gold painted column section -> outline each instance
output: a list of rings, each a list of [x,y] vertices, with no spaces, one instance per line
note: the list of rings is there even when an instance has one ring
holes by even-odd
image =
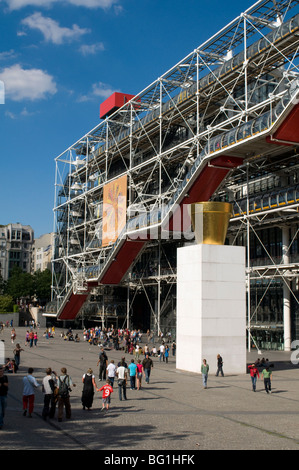
[[[207,244],[224,245],[229,222],[232,214],[232,204],[221,202],[199,202],[190,205],[189,207],[192,226],[194,231],[197,244]]]

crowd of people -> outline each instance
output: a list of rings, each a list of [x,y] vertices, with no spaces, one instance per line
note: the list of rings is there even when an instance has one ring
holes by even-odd
[[[272,371],[274,364],[269,362],[269,360],[262,358],[260,361],[259,357],[254,363],[248,366],[249,373],[251,378],[252,387],[252,391],[256,392],[257,379],[262,378],[264,382],[264,388],[267,394],[272,393],[271,386],[272,377],[273,373]],[[203,388],[207,390],[207,386],[209,371],[209,365],[206,359],[203,359],[203,362],[201,366],[201,371],[203,383]],[[224,377],[223,366],[223,359],[219,353],[216,358],[217,362],[217,367],[216,376],[218,377],[220,373],[222,377]]]
[[[127,400],[127,388],[128,384],[131,390],[141,390],[143,378],[149,384],[153,362],[150,356],[149,347],[142,348],[140,344],[142,334],[137,330],[132,331],[126,330],[117,330],[117,337],[125,342],[124,352],[133,353],[129,345],[134,344],[134,351],[138,353],[135,364],[135,359],[131,359],[128,365],[123,355],[118,364],[114,364],[113,358],[109,363],[103,344],[96,343],[100,346],[99,359],[97,365],[99,369],[99,382],[104,381],[103,385],[98,386],[92,368],[88,369],[82,376],[82,392],[81,399],[83,411],[92,409],[95,392],[102,393],[102,411],[109,410],[112,394],[117,385],[119,400]],[[33,368],[29,367],[26,374],[23,378],[23,390],[22,399],[23,415],[31,418],[34,410],[36,389],[40,389],[43,394],[43,403],[42,416],[45,420],[54,418],[57,410],[57,419],[61,423],[65,411],[66,420],[71,418],[71,412],[70,393],[76,385],[68,374],[66,368],[62,367],[59,375],[50,367],[45,370],[45,375],[41,383],[35,377]],[[17,343],[14,349],[14,359],[7,358],[4,365],[0,367],[0,429],[3,425],[8,387],[8,374],[15,374],[19,370],[21,353],[24,349]],[[89,331],[84,329],[83,333],[85,342],[97,335],[99,340],[105,340],[109,344],[112,340],[115,347],[116,342],[114,338],[116,332],[112,329],[106,332],[99,329],[93,329]],[[25,346],[37,346],[37,335],[31,327],[25,334]],[[75,338],[71,329],[61,335],[62,339],[71,341]],[[56,329],[47,329],[43,336],[47,338],[54,337]],[[143,353],[145,358],[140,358]]]
[[[91,410],[95,393],[101,393],[102,404],[101,411],[109,411],[112,395],[117,388],[119,400],[127,400],[127,389],[141,391],[144,383],[149,384],[151,374],[154,364],[152,358],[158,356],[159,362],[167,362],[171,350],[174,357],[176,353],[176,345],[174,340],[171,344],[160,336],[160,345],[158,349],[154,344],[149,346],[152,340],[152,334],[148,330],[147,335],[148,344],[141,343],[142,337],[140,330],[116,329],[101,329],[97,327],[83,330],[83,341],[100,346],[100,350],[97,363],[98,371],[98,380],[90,367],[82,376],[82,388],[81,401],[83,410]],[[35,377],[33,368],[29,367],[26,374],[23,378],[23,391],[22,400],[24,416],[32,417],[35,399],[35,391],[40,388],[43,393],[43,403],[42,416],[45,420],[54,418],[57,410],[57,419],[61,423],[64,413],[67,419],[71,418],[70,392],[75,385],[66,368],[62,367],[59,375],[49,367],[45,371],[45,375],[40,384]],[[14,359],[7,358],[4,365],[0,369],[0,427],[2,429],[8,388],[8,374],[15,374],[19,370],[21,353],[24,349],[17,342],[13,351]],[[248,366],[252,384],[252,390],[256,392],[256,381],[261,376],[264,380],[265,392],[271,393],[272,366],[268,360],[263,358]],[[25,345],[30,347],[37,346],[37,333],[30,327],[25,336]],[[114,358],[109,361],[107,355],[113,349],[132,356],[127,364],[124,354],[116,365]],[[204,358],[201,368],[203,387],[207,388],[209,365]],[[79,334],[74,335],[70,328],[66,333],[61,333],[61,339],[70,341],[80,341]],[[222,356],[218,354],[216,359],[217,369],[216,375],[224,376]],[[55,336],[55,328],[46,329],[44,337],[50,338]],[[11,334],[13,344],[16,339],[15,329],[12,328]]]
[[[174,340],[170,346],[168,343],[172,337],[169,333],[164,338],[164,335],[160,333],[158,339],[160,342],[160,347],[155,346],[153,333],[149,329],[146,334],[147,343],[143,346],[142,343],[143,333],[137,329],[130,330],[126,328],[106,328],[94,327],[92,328],[84,328],[83,333],[83,341],[93,345],[97,345],[109,349],[114,349],[118,351],[122,351],[129,354],[134,355],[136,360],[141,356],[147,354],[154,357],[159,357],[161,361],[168,363],[168,359],[171,351],[173,357],[176,353],[176,344]],[[70,329],[65,336],[69,339],[72,338],[72,333]],[[74,340],[80,341],[80,337]]]

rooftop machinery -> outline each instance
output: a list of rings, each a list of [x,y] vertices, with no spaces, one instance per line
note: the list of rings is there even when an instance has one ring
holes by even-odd
[[[56,235],[53,262],[53,312],[59,320],[75,319],[90,296],[103,291],[106,286],[130,286],[132,270],[144,251],[165,243],[183,243],[190,240],[190,222],[184,210],[191,202],[208,200],[219,195],[236,170],[242,172],[248,163],[265,155],[285,154],[298,146],[299,110],[298,106],[299,90],[298,64],[299,26],[298,0],[260,0],[196,49],[140,93],[112,97],[102,105],[102,122],[56,158],[54,225]],[[162,275],[160,270],[155,278],[160,282]],[[159,314],[156,326],[159,331]]]

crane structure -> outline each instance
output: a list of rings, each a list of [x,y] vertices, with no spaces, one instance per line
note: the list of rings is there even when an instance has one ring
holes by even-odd
[[[248,288],[257,277],[264,276],[266,268],[251,265],[249,241],[255,224],[263,224],[269,212],[278,216],[285,207],[271,205],[268,198],[268,206],[260,204],[259,214],[256,199],[249,200],[253,181],[269,180],[274,168],[293,167],[299,142],[299,76],[298,71],[299,29],[299,0],[260,0],[253,5],[138,94],[115,93],[101,105],[99,124],[56,158],[54,222],[55,242],[53,260],[52,302],[46,310],[60,320],[73,320],[89,311],[102,319],[119,315],[129,325],[136,294],[142,292],[149,306],[150,325],[160,331],[163,311],[170,310],[175,317],[176,248],[194,240],[187,208],[193,202],[213,200],[228,200],[235,204],[228,235],[231,243],[247,243],[247,266]],[[297,216],[297,201],[293,198],[292,217]],[[249,294],[248,319],[252,317]]]

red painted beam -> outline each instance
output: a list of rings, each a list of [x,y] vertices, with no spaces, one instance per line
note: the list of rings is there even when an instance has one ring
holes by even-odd
[[[83,295],[74,294],[72,293],[61,314],[59,315],[58,320],[72,320],[76,318],[78,314],[78,313],[86,300],[88,296],[88,293],[87,293]]]
[[[299,104],[297,104],[292,110],[278,129],[273,136],[266,138],[267,142],[279,145],[291,145],[292,142],[297,143],[299,142]],[[277,139],[277,141],[274,140]]]
[[[101,280],[100,281],[101,284],[115,285],[119,284],[122,279],[130,267],[133,262],[140,252],[144,245],[146,241],[126,240],[120,249],[115,258]]]
[[[183,206],[191,204],[191,203],[208,201],[214,193],[231,169],[239,166],[243,163],[243,159],[238,157],[231,157],[222,155],[213,159],[210,163],[206,165],[185,196],[180,204],[180,208],[181,214],[174,213],[169,219],[169,230],[173,230],[177,231],[180,229],[185,232],[190,225],[190,218],[185,210],[183,210]],[[181,227],[177,227],[177,220],[181,225]]]

